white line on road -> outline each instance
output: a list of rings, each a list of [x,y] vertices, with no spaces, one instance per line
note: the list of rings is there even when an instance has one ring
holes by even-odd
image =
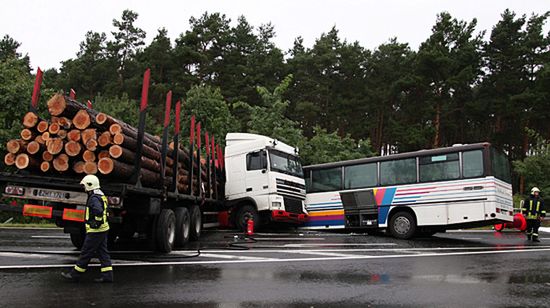
[[[332,246],[336,247],[341,246],[395,246],[398,244],[394,243],[323,243],[315,244],[311,243],[313,244],[286,244],[282,246],[287,247],[323,247]]]
[[[223,254],[205,253],[201,253],[200,257],[215,258],[225,259],[242,260],[275,260],[278,258],[271,258],[257,257],[239,256]]]
[[[33,238],[37,238],[50,239],[69,239],[70,237],[71,236],[59,235],[51,235],[53,236],[45,235],[34,235],[30,237]]]
[[[325,238],[254,238],[254,240],[259,241],[314,241],[325,240]]]
[[[438,257],[455,256],[478,255],[501,254],[519,253],[546,252],[550,251],[550,248],[536,248],[534,249],[523,249],[480,251],[457,252],[437,253],[432,253],[408,255],[361,255],[345,257],[308,258],[287,258],[267,260],[226,260],[204,261],[190,261],[168,262],[154,262],[114,263],[113,266],[117,267],[130,266],[134,267],[139,266],[157,266],[180,265],[208,265],[231,264],[274,263],[299,262],[339,261],[340,260],[358,260],[381,259],[414,258],[412,257]],[[0,269],[34,269],[57,268],[65,268],[75,266],[64,264],[55,264],[53,265],[16,265],[0,266]],[[101,266],[98,264],[92,264],[89,266],[96,267]]]

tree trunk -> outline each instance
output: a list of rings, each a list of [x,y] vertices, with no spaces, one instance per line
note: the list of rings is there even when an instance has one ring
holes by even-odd
[[[436,113],[434,122],[435,132],[434,140],[433,144],[433,148],[438,148],[440,145],[440,123],[441,111],[441,107],[440,103],[437,103],[436,106]]]

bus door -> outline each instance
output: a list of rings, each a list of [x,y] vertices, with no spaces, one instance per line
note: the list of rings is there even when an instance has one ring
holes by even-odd
[[[340,195],[344,209],[345,223],[346,228],[378,228],[378,208],[376,204],[373,189],[368,190],[349,192],[340,192]]]

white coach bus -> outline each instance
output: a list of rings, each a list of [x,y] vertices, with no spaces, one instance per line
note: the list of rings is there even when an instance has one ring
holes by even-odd
[[[406,153],[308,166],[304,167],[306,183],[306,208],[309,214],[309,218],[304,227],[308,229],[363,229],[369,233],[386,228],[394,237],[406,239],[418,235],[430,235],[449,229],[467,228],[492,225],[498,222],[513,222],[513,205],[510,169],[507,157],[488,143],[457,145],[452,147]]]

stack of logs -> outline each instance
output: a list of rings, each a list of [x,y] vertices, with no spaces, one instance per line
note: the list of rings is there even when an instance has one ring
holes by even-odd
[[[62,94],[56,94],[47,103],[50,119],[41,119],[36,113],[30,112],[26,113],[23,120],[23,128],[20,134],[21,138],[8,141],[7,146],[8,152],[4,158],[5,165],[14,165],[18,168],[40,173],[82,174],[95,174],[107,176],[116,181],[129,183],[133,174],[138,146],[138,129],[112,117],[92,109]],[[173,143],[168,149],[165,172],[165,182],[161,182],[161,167],[162,143],[159,137],[144,133],[143,144],[141,151],[141,169],[139,175],[142,185],[149,187],[169,186],[172,182],[173,172]],[[182,193],[188,193],[190,156],[188,151],[180,147],[179,152],[177,190]],[[207,170],[204,159],[201,159],[201,173],[203,184],[207,181]],[[194,187],[198,188],[196,174],[199,172],[195,158]],[[199,193],[196,188],[194,194]]]

